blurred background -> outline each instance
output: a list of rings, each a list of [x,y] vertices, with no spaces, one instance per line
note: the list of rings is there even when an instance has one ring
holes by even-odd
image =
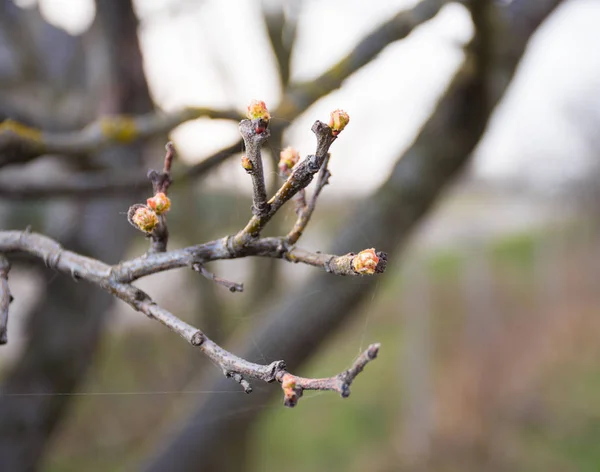
[[[256,384],[249,396],[173,333],[91,286],[76,282],[23,257],[12,258],[9,342],[0,348],[0,469],[63,471],[179,470],[318,471],[600,471],[600,286],[599,139],[600,113],[600,2],[589,0],[537,0],[446,2],[439,0],[220,1],[216,0],[0,0],[0,121],[0,226],[5,229],[31,229],[57,239],[64,247],[113,263],[143,254],[148,242],[126,222],[128,206],[152,196],[145,172],[162,165],[166,140],[173,139],[178,151],[169,220],[171,250],[236,232],[250,217],[251,182],[239,163],[242,150],[236,123],[251,99],[264,99],[272,114],[272,135],[263,154],[271,194],[282,182],[275,170],[280,150],[291,144],[304,155],[315,152],[311,124],[338,107],[348,111],[352,121],[331,148],[331,177],[299,247],[341,253],[373,247],[390,253],[386,274],[370,278],[341,278],[279,260],[244,259],[211,263],[211,271],[245,284],[245,292],[234,294],[185,269],[154,275],[136,283],[163,306],[241,356],[264,363],[283,358],[296,374],[312,377],[329,376],[348,368],[355,356],[372,342],[382,342],[381,355],[357,379],[347,400],[330,393],[307,393],[295,409],[284,409],[278,386]],[[138,139],[112,137],[106,145],[29,154],[13,142],[19,124],[70,140],[101,116],[176,116],[175,120]],[[286,234],[296,220],[292,204],[267,226],[266,235]],[[231,119],[217,119],[203,108],[226,111]]]

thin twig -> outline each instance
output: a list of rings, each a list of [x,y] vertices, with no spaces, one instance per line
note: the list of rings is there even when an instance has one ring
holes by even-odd
[[[166,153],[162,173],[151,169],[148,173],[148,178],[152,184],[154,195],[162,194],[167,195],[169,187],[173,181],[171,177],[171,168],[175,153],[175,149],[172,142],[168,142],[166,146]],[[166,252],[169,235],[166,216],[164,212],[158,214],[158,224],[150,234],[151,244],[149,253]]]
[[[328,169],[328,165],[330,154],[328,153],[320,169],[314,193],[307,204],[304,197],[300,202],[305,204],[297,209],[298,217],[292,229],[286,237],[288,244],[293,245],[297,243],[303,232],[306,228],[315,209],[317,200],[322,190],[328,183],[331,174]]]
[[[318,172],[328,154],[329,148],[336,138],[332,133],[331,129],[324,123],[317,120],[312,127],[317,139],[317,146],[315,155],[309,155],[306,159],[295,166],[291,174],[278,191],[268,202],[269,207],[267,212],[261,215],[254,215],[247,224],[246,227],[233,237],[231,243],[234,250],[243,247],[259,235],[261,231],[275,214],[282,206],[302,189],[309,185],[313,178],[314,174]]]
[[[282,384],[282,389],[284,392],[284,405],[290,407],[294,407],[305,390],[310,390],[333,391],[338,392],[343,398],[347,398],[350,394],[350,385],[358,374],[362,372],[366,365],[368,363],[376,358],[379,352],[380,344],[371,344],[355,361],[349,369],[333,377],[316,379],[299,377],[283,371],[280,371],[277,376],[277,380]]]
[[[252,176],[253,190],[253,214],[260,216],[268,212],[267,196],[261,151],[261,147],[267,140],[270,134],[268,128],[264,127],[259,127],[260,132],[257,132],[257,126],[252,120],[241,120],[239,127],[245,146],[246,155],[252,166],[246,171]]]
[[[10,264],[4,254],[0,254],[0,344],[7,344],[7,327],[9,306],[13,298],[10,292],[8,281],[8,273],[10,269]]]
[[[288,87],[280,104],[273,115],[289,120],[300,115],[319,99],[338,89],[347,78],[377,57],[381,51],[390,44],[406,37],[417,27],[433,18],[448,0],[422,0],[411,9],[402,11],[375,29],[361,40],[348,55],[335,64],[320,76],[309,81],[293,84]]]
[[[169,113],[157,112],[136,116],[122,115],[103,117],[81,130],[64,133],[51,133],[32,128],[11,120],[6,120],[0,124],[0,166],[12,163],[25,162],[44,154],[79,155],[96,152],[103,147],[116,144],[121,145],[149,138],[169,131],[181,123],[203,117],[217,119],[240,120],[242,115],[233,110],[226,110],[222,111],[196,107],[189,107],[178,111]]]
[[[222,278],[209,271],[202,264],[196,263],[192,265],[193,270],[197,271],[206,278],[215,282],[216,283],[225,287],[232,292],[243,292],[243,284],[230,281]]]
[[[147,185],[148,177],[138,170],[124,171],[118,172],[82,172],[70,174],[60,177],[55,177],[51,180],[46,179],[42,180],[36,178],[29,172],[25,172],[17,176],[13,175],[0,175],[0,197],[20,200],[77,196],[77,198],[109,198],[132,193],[136,191],[141,187]],[[193,179],[202,177],[211,170],[232,156],[241,152],[242,144],[241,140],[232,145],[219,151],[196,164],[179,170],[172,175],[176,187]]]

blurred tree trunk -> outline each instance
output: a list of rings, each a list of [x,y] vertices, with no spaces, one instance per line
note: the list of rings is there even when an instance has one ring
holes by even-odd
[[[511,6],[508,28],[492,41],[478,37],[464,64],[411,147],[397,162],[390,175],[380,189],[360,204],[331,249],[335,254],[374,246],[389,251],[390,257],[396,257],[411,231],[433,205],[446,187],[463,168],[483,134],[492,110],[507,88],[532,34],[561,0],[542,0],[531,2],[515,0]],[[375,286],[376,278],[363,278],[355,281],[316,272],[312,279],[295,294],[288,294],[280,306],[274,306],[250,337],[255,342],[242,352],[243,357],[252,361],[284,359],[291,371],[297,370],[342,323],[346,321]],[[268,386],[249,395],[212,395],[205,401],[164,449],[146,468],[151,472],[196,470],[200,466],[207,470],[240,470],[227,467],[226,462],[237,463],[231,456],[242,455],[251,426],[261,412],[261,408],[273,395],[282,394],[276,386]],[[231,388],[231,380],[220,378],[211,382],[215,391]],[[323,297],[307,298],[305,293],[321,292]]]
[[[113,298],[99,289],[82,283],[74,288],[72,280],[59,276],[47,286],[45,295],[27,322],[28,338],[22,357],[16,361],[3,380],[2,393],[12,395],[23,393],[36,393],[40,396],[4,396],[0,402],[0,470],[13,472],[37,470],[49,439],[63,417],[73,397],[52,394],[73,392],[82,381],[93,360],[106,319],[105,314]],[[89,61],[104,60],[109,66],[107,72],[108,93],[102,93],[104,112],[117,113],[143,113],[152,110],[152,103],[144,75],[137,35],[137,20],[134,14],[131,0],[98,0],[96,22],[89,33],[92,42],[105,41],[104,58],[90,56]],[[122,213],[131,202],[120,199],[108,199],[79,204],[77,210],[78,224],[62,233],[59,241],[70,249],[107,261],[116,262],[121,258],[133,234]],[[107,167],[120,168],[141,165],[143,151],[137,146],[104,151],[98,157]],[[94,53],[101,51],[95,47]]]

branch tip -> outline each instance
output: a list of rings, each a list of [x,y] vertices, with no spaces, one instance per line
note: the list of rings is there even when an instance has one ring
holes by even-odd
[[[197,272],[198,272],[206,278],[213,281],[218,284],[227,288],[231,293],[239,292],[243,292],[244,288],[242,283],[238,283],[226,280],[226,279],[219,277],[215,274],[207,270],[203,265],[204,264],[196,263],[192,265],[192,269]]]

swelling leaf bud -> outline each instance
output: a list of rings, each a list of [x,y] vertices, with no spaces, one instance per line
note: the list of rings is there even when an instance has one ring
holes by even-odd
[[[350,120],[349,116],[344,110],[338,109],[330,113],[330,119],[328,124],[332,131],[332,135],[336,136],[346,127]]]
[[[288,175],[293,167],[299,162],[300,156],[298,151],[291,147],[286,147],[280,154],[280,160],[278,165],[281,175]]]
[[[264,101],[252,100],[248,107],[247,112],[247,117],[251,120],[255,120],[259,119],[264,121],[268,123],[270,119],[270,115]]]
[[[154,197],[147,199],[147,205],[155,212],[159,215],[166,212],[170,209],[171,204],[170,200],[164,193],[160,192],[155,195]]]
[[[244,154],[241,158],[241,162],[242,166],[247,172],[251,172],[253,169],[253,165],[249,158],[245,155]]]
[[[142,204],[138,204],[131,207],[129,211],[128,218],[131,224],[138,228],[140,230],[146,233],[151,233],[158,224],[158,217],[154,210]]]
[[[352,266],[355,271],[359,274],[364,275],[371,275],[376,272],[376,268],[379,262],[379,258],[376,254],[374,248],[370,248],[362,251],[353,258],[352,262]]]

